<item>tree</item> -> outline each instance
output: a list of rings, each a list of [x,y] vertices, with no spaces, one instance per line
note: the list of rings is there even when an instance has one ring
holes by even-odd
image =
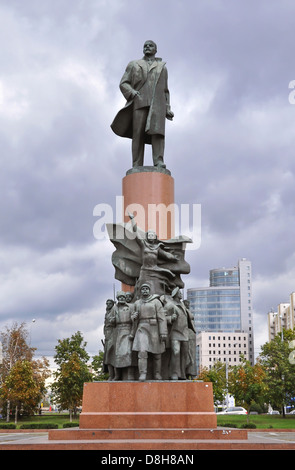
[[[26,360],[31,361],[33,357],[36,348],[31,348],[28,344],[29,333],[26,326],[24,322],[19,325],[15,321],[10,328],[6,326],[4,331],[0,333],[0,339],[2,343],[3,353],[2,378],[9,374],[9,372],[15,363],[19,360]]]
[[[54,373],[55,380],[52,385],[52,395],[53,401],[59,404],[64,409],[69,409],[70,415],[70,421],[72,421],[72,413],[75,412],[77,407],[81,406],[82,400],[84,382],[92,382],[92,375],[89,370],[87,364],[89,357],[85,349],[87,344],[83,339],[81,332],[78,331],[70,338],[58,340],[58,344],[55,348],[56,352],[54,359],[57,365],[59,366],[57,372]]]
[[[260,353],[261,362],[267,372],[266,379],[266,383],[268,387],[267,392],[267,400],[274,408],[281,409],[283,417],[285,417],[285,405],[294,398],[295,382],[295,366],[289,359],[290,353],[289,342],[295,339],[295,331],[291,330],[284,330],[283,335],[280,333],[271,341],[264,344],[261,348],[261,355]]]
[[[198,376],[198,380],[202,380],[208,382],[212,382],[214,401],[215,405],[216,403],[224,401],[225,396],[227,391],[226,388],[227,384],[226,383],[226,366],[221,362],[219,361],[214,364],[210,370],[203,368]]]
[[[247,419],[249,419],[249,413],[251,404],[260,400],[264,395],[266,391],[265,381],[266,377],[266,373],[261,363],[257,362],[253,367],[250,362],[241,355],[242,363],[237,366],[232,367],[229,372],[228,390],[230,394],[234,396],[236,401],[238,402],[247,409],[248,415]]]
[[[17,423],[17,417],[20,407],[23,404],[33,409],[37,407],[37,405],[41,398],[42,385],[40,381],[35,380],[36,377],[32,363],[26,360],[18,360],[12,367],[3,384],[2,383],[1,395],[4,400],[11,401],[15,407],[15,423]]]
[[[103,381],[108,380],[109,374],[104,371],[104,366],[103,362],[104,356],[104,352],[100,350],[98,355],[93,356],[91,366],[94,374],[93,376],[93,380],[96,381]]]
[[[7,422],[9,421],[11,406],[16,406],[17,410],[21,407],[33,412],[38,403],[28,399],[29,401],[17,399],[14,392],[17,387],[19,391],[23,387],[23,397],[27,397],[30,395],[25,392],[25,388],[29,386],[26,382],[28,375],[28,363],[32,371],[32,376],[35,384],[39,390],[39,395],[43,393],[45,389],[45,380],[50,374],[48,368],[49,363],[47,359],[35,360],[33,355],[37,348],[32,348],[28,343],[29,333],[24,322],[19,325],[15,322],[9,327],[5,327],[4,331],[0,333],[0,338],[2,343],[3,353],[3,362],[0,371],[0,381],[3,387],[6,392],[1,394],[2,398],[2,404],[6,404],[6,416]],[[17,373],[24,366],[23,384],[22,381],[22,374]],[[16,377],[18,377],[19,383],[16,387]],[[12,388],[4,384],[13,384]],[[7,393],[11,389],[11,394]]]

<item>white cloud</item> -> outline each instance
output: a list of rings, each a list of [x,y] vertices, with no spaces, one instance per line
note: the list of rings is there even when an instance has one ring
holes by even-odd
[[[27,95],[27,89],[16,88],[9,86],[9,84],[0,81],[0,118],[15,120],[19,120],[25,117],[29,111],[30,105]]]
[[[94,99],[99,99],[100,103],[101,102],[106,99],[106,90],[107,86],[103,75],[98,68],[94,69],[94,66],[92,71],[90,66],[86,64],[82,64],[81,61],[75,61],[72,59],[68,59],[65,64],[62,64],[60,69],[59,74],[62,80],[68,81],[73,83],[80,87],[85,91],[90,93]]]

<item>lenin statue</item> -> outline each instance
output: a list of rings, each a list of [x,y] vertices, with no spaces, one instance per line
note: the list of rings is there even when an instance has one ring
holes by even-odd
[[[120,83],[120,89],[127,101],[125,107],[119,111],[111,125],[112,130],[118,135],[122,137],[127,137],[132,139],[132,149],[133,167],[143,166],[144,162],[144,148],[146,143],[152,145],[153,163],[155,167],[161,168],[165,168],[164,159],[165,119],[173,120],[174,115],[170,107],[170,102],[168,86],[168,75],[166,66],[162,59],[155,57],[157,50],[157,45],[150,40],[145,42],[143,48],[144,56],[142,59],[131,61],[128,65]]]

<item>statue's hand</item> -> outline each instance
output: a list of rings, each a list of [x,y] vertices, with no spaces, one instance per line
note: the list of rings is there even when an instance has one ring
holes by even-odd
[[[128,215],[130,219],[133,219],[135,217],[134,214],[132,214],[128,212]]]
[[[135,312],[131,314],[131,320],[134,321],[138,319],[139,315],[139,313],[137,312]]]
[[[167,339],[167,335],[162,334],[161,336],[160,334],[160,338],[161,342],[165,342],[166,344]]]
[[[135,97],[140,95],[140,92],[136,90],[133,90],[133,98],[135,98]]]
[[[166,117],[167,119],[172,121],[174,116],[174,114],[171,110],[167,110],[166,115]]]
[[[177,314],[175,313],[173,313],[171,317],[171,321],[174,322],[177,318]]]

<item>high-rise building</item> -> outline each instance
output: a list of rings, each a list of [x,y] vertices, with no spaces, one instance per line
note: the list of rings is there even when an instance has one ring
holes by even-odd
[[[276,312],[272,311],[268,313],[268,331],[269,341],[272,341],[277,334],[282,332],[283,329],[294,329],[295,325],[295,292],[290,293],[290,303],[280,303],[277,308]]]
[[[195,323],[197,334],[203,332],[230,333],[245,333],[247,338],[247,347],[242,350],[246,352],[246,357],[254,365],[254,338],[253,323],[252,300],[252,273],[251,262],[244,258],[239,261],[237,266],[229,268],[220,268],[210,270],[210,286],[205,288],[192,288],[187,290],[187,297],[190,302],[190,308],[194,316]],[[197,359],[199,357],[200,364],[206,362],[205,358],[201,359],[200,351],[197,351]],[[213,352],[216,348],[210,352],[212,359],[214,356]]]

